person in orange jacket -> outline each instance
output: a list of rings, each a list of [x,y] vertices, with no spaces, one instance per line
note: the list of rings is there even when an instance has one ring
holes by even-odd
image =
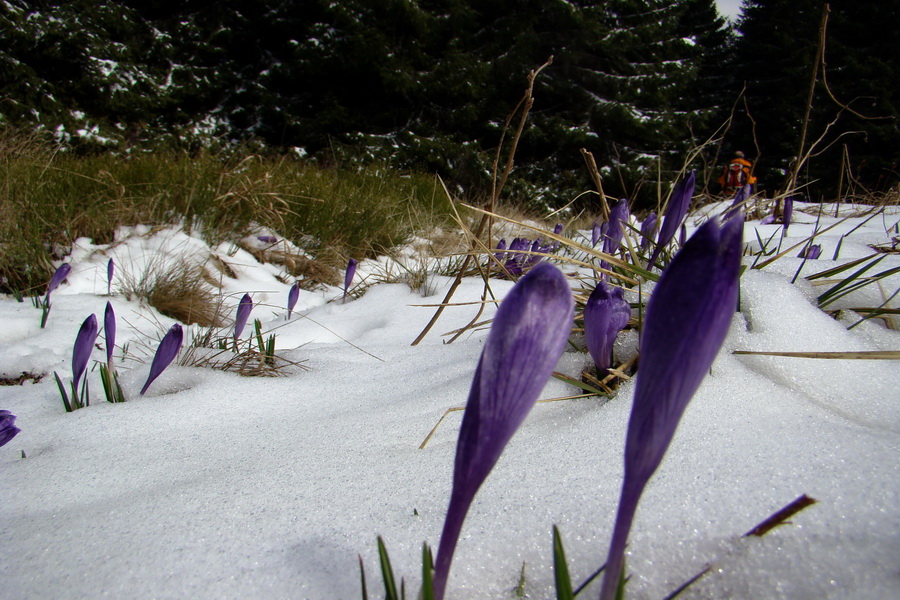
[[[752,189],[758,179],[751,173],[752,163],[744,158],[744,153],[740,151],[736,151],[734,157],[725,168],[717,180],[721,187],[722,193],[729,195],[736,193],[739,189],[745,185],[750,185]]]

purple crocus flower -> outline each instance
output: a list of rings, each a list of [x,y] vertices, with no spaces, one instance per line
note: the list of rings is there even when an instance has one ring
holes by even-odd
[[[617,335],[627,324],[631,315],[631,308],[629,304],[624,298],[624,290],[619,287],[610,287],[601,279],[589,297],[584,309],[584,318],[585,340],[590,354],[601,374],[605,375],[611,364],[612,347]]]
[[[21,430],[14,425],[16,418],[9,410],[0,410],[0,447],[6,444],[14,438]]]
[[[602,250],[605,254],[613,254],[617,252],[621,243],[624,233],[623,223],[629,219],[629,213],[627,200],[621,199],[610,211],[610,217],[605,232]],[[606,262],[601,260],[601,267],[608,269],[610,265]]]
[[[785,198],[784,203],[783,217],[784,229],[785,235],[788,229],[791,222],[793,210],[793,198]]]
[[[107,301],[104,317],[104,331],[107,359],[107,364],[112,370],[116,333],[116,317],[111,303]]]
[[[151,364],[149,375],[139,394],[143,395],[151,384],[169,365],[177,355],[181,347],[183,339],[183,331],[181,325],[176,322],[168,331],[161,341]]]
[[[657,217],[655,212],[651,212],[643,222],[640,229],[642,239],[640,247],[642,252],[648,248],[653,241],[654,233],[657,222]]]
[[[357,268],[357,263],[356,259],[351,258],[348,262],[345,275],[344,287],[344,291],[343,298],[346,299],[349,290]]]
[[[71,271],[71,263],[62,263],[56,270],[52,276],[47,288],[44,302],[46,305],[49,301],[50,293],[53,291],[67,278]]]
[[[697,230],[664,271],[647,306],[641,344],[641,360],[625,445],[624,480],[600,597],[604,600],[614,599],[619,580],[627,538],[643,489],[663,458],[686,406],[708,372],[727,334],[736,305],[742,241],[743,215],[738,213],[720,225],[717,219],[709,221]]]
[[[603,230],[601,225],[595,220],[592,227],[591,242],[591,246],[594,248],[603,235]]]
[[[761,218],[760,225],[766,225],[773,224],[775,221],[775,217],[773,214],[769,214],[762,219]]]
[[[496,249],[498,252],[495,253],[494,256],[497,261],[502,264],[505,251],[507,247],[507,243],[504,237],[498,243]]]
[[[108,290],[108,295],[111,295],[111,285],[113,280],[114,274],[114,262],[113,258],[108,259],[107,268]]]
[[[295,282],[291,287],[289,291],[287,304],[288,314],[288,319],[290,319],[293,310],[296,305],[299,298],[299,292],[300,290],[298,282]]]
[[[804,258],[812,260],[816,260],[820,257],[822,250],[821,245],[813,244],[805,248],[799,253],[798,258]]]
[[[278,242],[278,238],[274,236],[268,235],[261,235],[256,238],[261,242],[267,244],[274,244]]]
[[[494,466],[507,443],[533,406],[563,351],[570,331],[574,308],[573,297],[565,276],[553,265],[543,261],[521,278],[507,295],[496,314],[475,373],[459,433],[454,467],[452,492],[435,563],[434,584],[435,600],[443,600],[450,566],[465,516],[478,490]]]
[[[77,395],[78,385],[80,380],[85,371],[98,334],[98,323],[95,315],[91,314],[83,323],[77,335],[73,350],[72,362],[73,382],[73,390]]]
[[[656,247],[647,266],[651,268],[663,249],[668,245],[683,222],[688,210],[692,197],[696,179],[696,174],[693,170],[688,177],[677,185],[671,197],[661,225]]]
[[[245,293],[241,299],[237,308],[234,329],[234,340],[236,345],[248,320],[251,310],[252,312],[253,304],[250,295]]]

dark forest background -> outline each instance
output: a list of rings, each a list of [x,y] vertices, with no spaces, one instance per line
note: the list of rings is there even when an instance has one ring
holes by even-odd
[[[550,0],[295,0],[134,0],[70,2],[3,0],[0,6],[0,127],[43,132],[74,153],[116,152],[122,155],[155,150],[284,153],[346,168],[378,163],[397,168],[439,173],[459,193],[474,197],[490,190],[490,166],[507,117],[524,94],[528,72],[554,57],[535,82],[535,104],[518,150],[512,194],[529,204],[559,206],[592,186],[579,149],[592,151],[604,176],[605,192],[641,203],[655,199],[658,179],[668,186],[693,149],[714,138],[691,162],[713,192],[719,168],[739,149],[755,162],[761,190],[770,194],[783,187],[799,147],[813,69],[819,64],[805,145],[820,140],[797,180],[811,200],[830,199],[851,188],[884,191],[897,183],[900,154],[900,47],[889,33],[900,20],[900,1],[832,0],[822,61],[817,61],[824,4],[821,0],[747,0],[734,26],[718,15],[713,0],[612,0],[599,2]]]

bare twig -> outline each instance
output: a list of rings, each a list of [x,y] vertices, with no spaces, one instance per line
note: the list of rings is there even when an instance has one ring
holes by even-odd
[[[742,537],[754,536],[761,537],[776,527],[785,523],[791,517],[805,508],[818,502],[814,499],[804,494],[799,497],[775,513],[743,535]]]

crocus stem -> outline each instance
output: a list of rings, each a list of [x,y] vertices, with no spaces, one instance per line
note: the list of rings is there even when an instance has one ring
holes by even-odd
[[[633,497],[636,492],[639,496],[643,486],[635,486],[626,479],[622,489],[618,510],[601,589],[600,600],[610,600],[615,598],[623,564],[624,553],[628,537],[633,521],[638,503],[636,498],[633,502],[626,501]]]
[[[455,505],[465,507],[465,510],[452,511],[448,510],[440,540],[435,565],[435,570],[433,582],[434,600],[443,600],[451,563],[464,521],[474,496],[466,498],[455,489],[450,500],[451,506]]]

